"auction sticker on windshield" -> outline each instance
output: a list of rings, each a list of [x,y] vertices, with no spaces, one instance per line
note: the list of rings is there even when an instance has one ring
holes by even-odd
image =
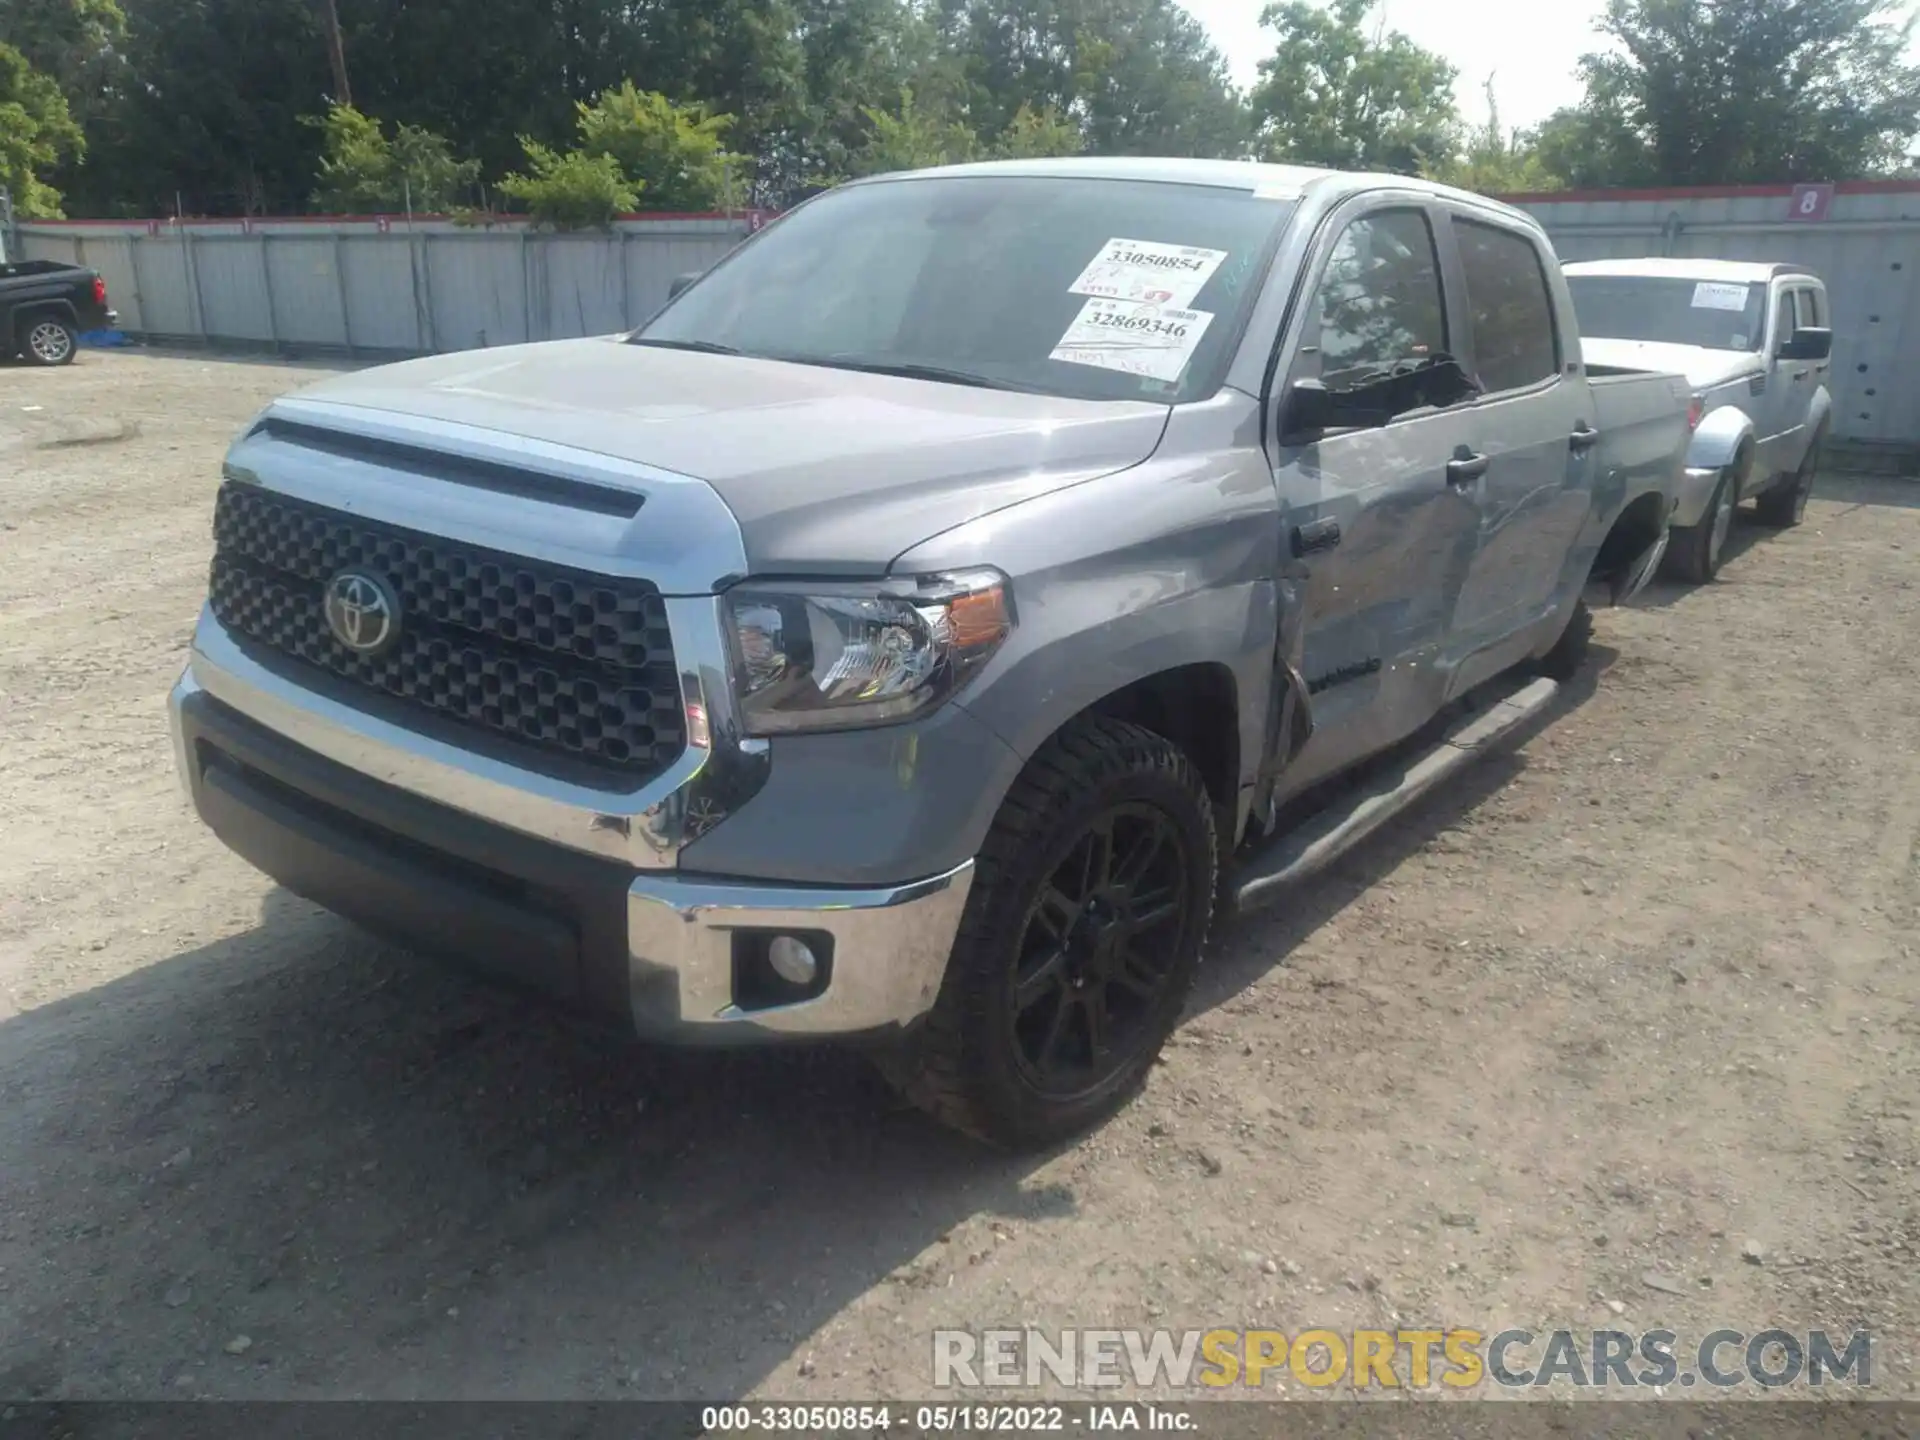
[[[1224,251],[1115,238],[1110,240],[1069,288],[1073,294],[1146,303],[1180,306],[1190,305],[1229,253]]]
[[[1696,285],[1691,308],[1741,312],[1745,310],[1748,299],[1748,287],[1744,284],[1701,282]]]
[[[1089,299],[1048,357],[1053,360],[1133,374],[1169,383],[1178,381],[1215,315],[1210,312],[1096,297]]]

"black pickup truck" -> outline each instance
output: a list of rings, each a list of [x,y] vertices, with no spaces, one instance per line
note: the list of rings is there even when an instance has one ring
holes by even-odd
[[[0,359],[15,353],[31,365],[54,366],[71,363],[78,348],[78,336],[90,330],[113,328],[118,314],[109,308],[105,281],[96,270],[54,261],[29,261],[0,266]]]

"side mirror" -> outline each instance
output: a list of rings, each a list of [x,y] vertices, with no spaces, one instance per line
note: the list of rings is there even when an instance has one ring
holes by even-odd
[[[675,299],[698,280],[703,272],[694,271],[686,273],[676,277],[669,285],[668,300]]]
[[[1832,346],[1832,333],[1830,328],[1814,327],[1802,327],[1795,330],[1790,338],[1781,344],[1778,354],[1780,359],[1818,361],[1830,358]]]
[[[1284,437],[1302,439],[1316,437],[1327,430],[1373,428],[1387,425],[1396,412],[1384,401],[1388,398],[1380,385],[1365,385],[1349,390],[1331,390],[1319,379],[1305,379],[1295,383],[1289,392],[1282,418],[1281,433]]]

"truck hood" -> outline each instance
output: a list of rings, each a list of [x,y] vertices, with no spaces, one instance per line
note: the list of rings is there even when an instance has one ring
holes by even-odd
[[[1674,344],[1603,338],[1582,337],[1582,349],[1586,363],[1630,369],[1683,374],[1696,391],[1762,372],[1762,361],[1757,354]]]
[[[880,573],[899,554],[942,531],[1056,489],[1135,465],[1152,453],[1164,429],[1169,407],[1150,403],[1081,401],[773,361],[636,346],[601,337],[435,356],[340,376],[300,392],[300,398],[455,423],[573,447],[703,480],[715,489],[740,523],[750,567],[758,573]]]

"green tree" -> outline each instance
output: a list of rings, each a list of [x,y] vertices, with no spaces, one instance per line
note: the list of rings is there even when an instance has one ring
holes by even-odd
[[[1086,150],[1098,154],[1170,153],[1203,156],[1234,156],[1245,152],[1247,137],[1244,108],[1227,77],[1225,63],[1198,22],[1171,0],[937,0],[936,21],[943,45],[961,79],[955,113],[983,142],[1006,133],[1023,107],[1038,114],[1049,109],[1080,126]]]
[[[1080,154],[1085,144],[1079,126],[1052,108],[1037,110],[1023,104],[994,144],[996,156],[1012,159],[1031,159]]]
[[[1898,0],[1610,0],[1598,28],[1615,44],[1582,60],[1585,101],[1549,121],[1542,143],[1550,157],[1567,159],[1574,183],[1697,185],[1832,180],[1887,173],[1901,164],[1920,121],[1920,68],[1906,59],[1913,25]]]
[[[84,149],[83,135],[71,116],[67,102],[53,78],[34,69],[20,49],[0,42],[0,184],[8,188],[18,213],[25,218],[56,218],[62,216],[62,194],[43,178],[67,156],[79,155]]]
[[[1493,196],[1546,192],[1563,188],[1563,182],[1544,163],[1534,136],[1503,128],[1491,76],[1485,90],[1489,114],[1485,126],[1466,128],[1453,156],[1442,163],[1425,165],[1421,173],[1444,184]]]
[[[126,20],[116,0],[0,0],[0,37],[24,55],[31,66],[54,80],[60,87],[78,121],[90,113],[111,72],[117,47],[125,40]]]
[[[639,91],[631,80],[601,94],[592,106],[580,105],[578,127],[582,151],[591,156],[610,156],[643,196],[645,208],[660,211],[703,212],[738,207],[744,197],[743,183],[749,158],[726,149],[725,138],[734,121],[733,116],[710,114],[702,104],[676,105],[660,92]]]
[[[508,175],[500,182],[499,191],[525,208],[534,223],[562,231],[609,227],[618,215],[632,211],[638,202],[640,188],[622,174],[619,164],[609,155],[589,155],[579,150],[559,152],[529,138],[524,143],[528,170]]]
[[[324,148],[319,164],[319,184],[313,199],[315,208],[326,213],[397,213],[403,210],[444,214],[468,202],[481,173],[478,161],[456,159],[446,138],[415,126],[401,124],[390,140],[378,121],[349,106],[335,105],[316,123],[323,130]]]
[[[313,189],[322,133],[302,118],[323,112],[329,72],[327,50],[312,0],[141,0],[127,8],[123,82],[116,83],[87,122],[88,160],[70,179],[68,204],[83,214],[172,214],[177,204],[189,214],[293,213],[304,209]]]
[[[920,108],[911,88],[903,87],[896,112],[868,106],[865,113],[870,129],[866,143],[850,157],[850,173],[857,177],[969,161],[980,157],[980,145],[973,131],[936,110]]]
[[[1396,31],[1369,36],[1365,27],[1374,0],[1333,0],[1324,7],[1301,0],[1267,5],[1261,23],[1279,34],[1274,54],[1260,63],[1261,78],[1250,99],[1262,158],[1312,165],[1409,174],[1451,161],[1459,121],[1452,93],[1456,72],[1445,60]]]

